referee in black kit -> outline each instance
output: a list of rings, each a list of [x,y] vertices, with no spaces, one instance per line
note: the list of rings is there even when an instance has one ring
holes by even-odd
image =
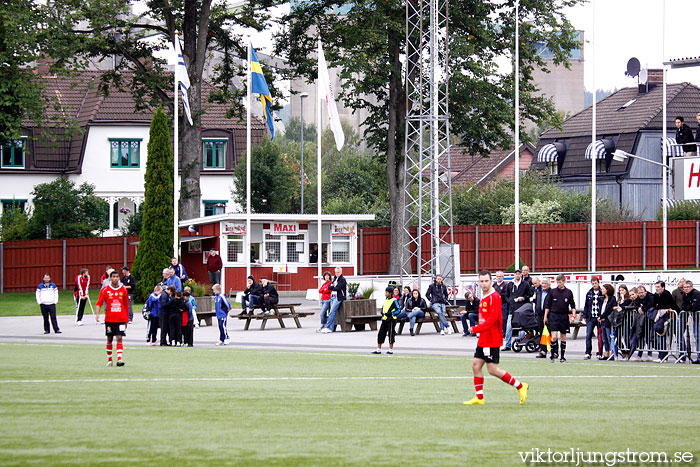
[[[558,288],[552,289],[545,300],[544,323],[549,329],[551,336],[551,353],[550,362],[554,362],[559,354],[561,364],[566,362],[565,356],[566,344],[566,334],[569,333],[569,314],[575,313],[575,306],[573,294],[565,285],[566,279],[565,275],[559,274],[556,279]],[[557,342],[560,337],[560,352],[557,351]]]

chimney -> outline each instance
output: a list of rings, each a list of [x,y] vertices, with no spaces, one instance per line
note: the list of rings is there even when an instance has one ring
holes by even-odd
[[[663,83],[663,69],[642,69],[639,76],[639,81],[638,90],[639,94],[643,94],[647,93],[652,89],[658,85]]]
[[[53,65],[55,61],[50,57],[43,53],[42,53],[40,58],[36,61],[36,71],[39,76],[50,76],[50,66]]]

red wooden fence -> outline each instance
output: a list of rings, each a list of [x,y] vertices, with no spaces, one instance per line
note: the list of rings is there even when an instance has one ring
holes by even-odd
[[[520,225],[520,257],[527,264],[539,271],[572,271],[589,269],[590,224],[580,223],[576,224],[552,224]],[[597,223],[597,270],[626,270],[661,269],[663,264],[662,222],[648,222]],[[509,225],[454,226],[454,242],[460,245],[461,273],[472,273],[479,269],[504,269],[513,264],[514,226]],[[673,221],[668,223],[668,269],[697,268],[699,257],[697,238],[700,228],[698,221]],[[362,229],[362,274],[387,274],[389,254],[400,254],[390,250],[390,229],[385,227]],[[426,235],[423,239],[422,257],[428,258],[430,240]]]
[[[97,287],[99,278],[108,264],[117,269],[125,265],[131,266],[135,258],[137,237],[102,237],[98,238],[88,238],[2,242],[0,274],[3,292],[33,291],[42,279],[44,273],[49,273],[54,283],[60,288],[72,289],[74,285],[74,278],[83,267],[89,268],[93,286]]]

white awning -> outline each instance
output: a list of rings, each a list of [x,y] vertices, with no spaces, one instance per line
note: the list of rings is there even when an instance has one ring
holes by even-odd
[[[190,242],[200,240],[210,239],[213,238],[218,238],[215,236],[188,236],[184,237],[180,237],[180,243]]]

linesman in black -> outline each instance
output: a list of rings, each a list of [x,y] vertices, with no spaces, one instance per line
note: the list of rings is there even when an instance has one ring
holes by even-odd
[[[551,335],[551,355],[550,360],[553,364],[558,355],[561,363],[566,363],[565,355],[566,347],[566,334],[569,333],[569,314],[575,313],[575,304],[573,294],[565,285],[566,281],[566,277],[561,274],[556,277],[557,283],[557,288],[551,290],[547,296],[545,301],[544,324],[547,325]],[[557,346],[560,339],[560,350]]]

